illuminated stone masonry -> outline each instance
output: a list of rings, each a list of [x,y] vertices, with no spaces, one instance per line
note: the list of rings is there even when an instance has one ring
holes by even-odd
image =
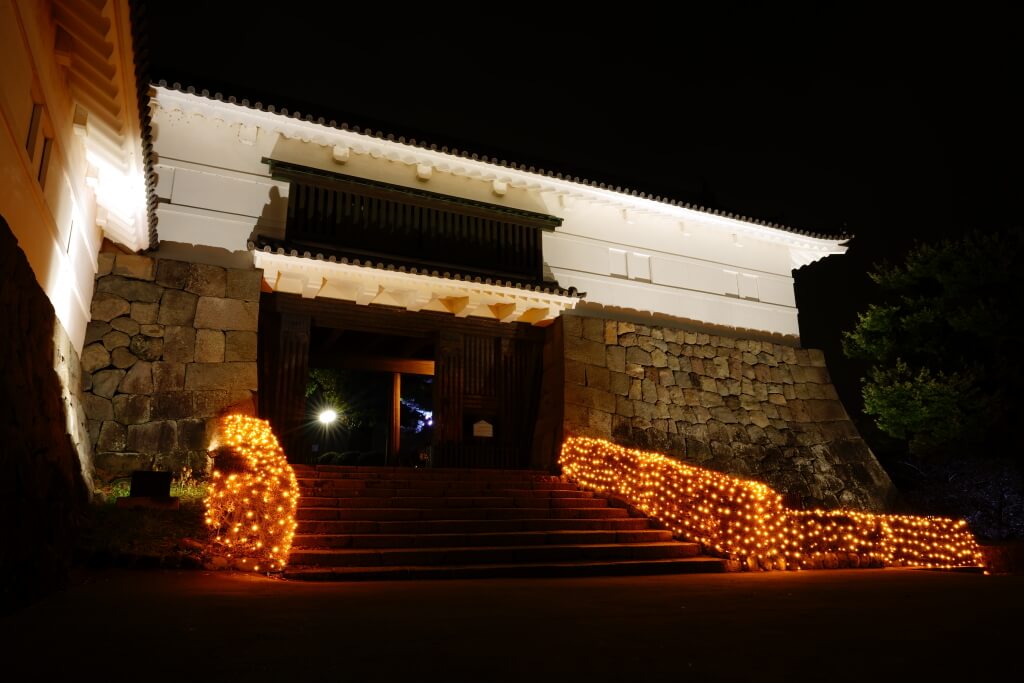
[[[564,316],[565,380],[564,429],[566,436],[582,435],[609,439],[623,445],[659,451],[692,463],[734,475],[758,478],[787,495],[790,506],[886,510],[896,494],[892,484],[849,418],[831,384],[822,352],[769,342],[742,339],[665,327],[578,316]]]
[[[207,449],[212,419],[227,407],[252,400],[257,385],[256,344],[261,272],[118,253],[101,253],[82,359],[82,386],[97,479],[111,479],[141,468],[176,471],[186,465],[200,472],[207,466]]]

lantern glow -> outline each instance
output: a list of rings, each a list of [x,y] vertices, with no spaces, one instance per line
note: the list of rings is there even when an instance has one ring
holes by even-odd
[[[782,495],[763,483],[742,479],[687,464],[661,454],[621,447],[604,440],[573,436],[564,442],[559,460],[564,474],[585,489],[620,496],[637,509],[662,523],[678,537],[700,543],[710,551],[739,559],[752,568],[818,568],[831,565],[839,555],[852,565],[946,568],[984,565],[982,553],[965,521],[939,517],[875,514],[850,510],[794,510],[784,507]]]
[[[222,549],[228,557],[237,560],[237,566],[244,569],[278,571],[286,565],[297,523],[295,519],[299,495],[298,481],[267,421],[239,414],[232,414],[221,419],[219,439],[220,448],[231,457],[232,472],[227,473],[215,468],[205,503],[206,511],[205,522],[211,533],[213,543]]]

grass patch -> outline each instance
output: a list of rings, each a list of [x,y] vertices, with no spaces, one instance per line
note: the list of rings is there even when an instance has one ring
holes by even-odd
[[[204,558],[207,533],[204,523],[206,484],[193,478],[187,470],[172,480],[171,495],[179,498],[179,509],[122,508],[116,505],[117,499],[130,495],[130,479],[121,479],[100,486],[83,522],[77,545],[79,553],[87,562],[100,563],[133,564],[137,562],[157,566],[200,566]]]

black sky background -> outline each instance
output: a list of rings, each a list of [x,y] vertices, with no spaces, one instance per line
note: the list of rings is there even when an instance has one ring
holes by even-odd
[[[839,340],[873,296],[867,273],[875,262],[900,260],[914,242],[1021,224],[1018,204],[1022,194],[1021,22],[1016,14],[830,17],[794,10],[790,14],[733,8],[720,17],[678,15],[625,5],[602,17],[598,8],[560,18],[541,6],[471,5],[458,16],[441,16],[433,5],[412,14],[396,6],[290,2],[266,10],[250,3],[192,5],[163,1],[145,3],[152,77],[402,135],[819,232],[853,234],[849,251],[795,272],[803,345],[824,349],[835,383],[851,415],[860,411],[859,380],[865,369],[843,358]],[[868,420],[854,418],[873,442]]]

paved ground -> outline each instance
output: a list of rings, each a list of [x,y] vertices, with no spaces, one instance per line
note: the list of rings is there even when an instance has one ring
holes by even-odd
[[[656,577],[311,584],[224,573],[108,570],[81,576],[72,588],[0,621],[0,644],[6,668],[30,672],[8,680],[48,680],[72,672],[77,680],[296,681],[645,681],[722,680],[785,681],[974,680],[999,677],[1019,666],[1024,635],[1024,576],[992,576],[900,570],[863,570]]]

